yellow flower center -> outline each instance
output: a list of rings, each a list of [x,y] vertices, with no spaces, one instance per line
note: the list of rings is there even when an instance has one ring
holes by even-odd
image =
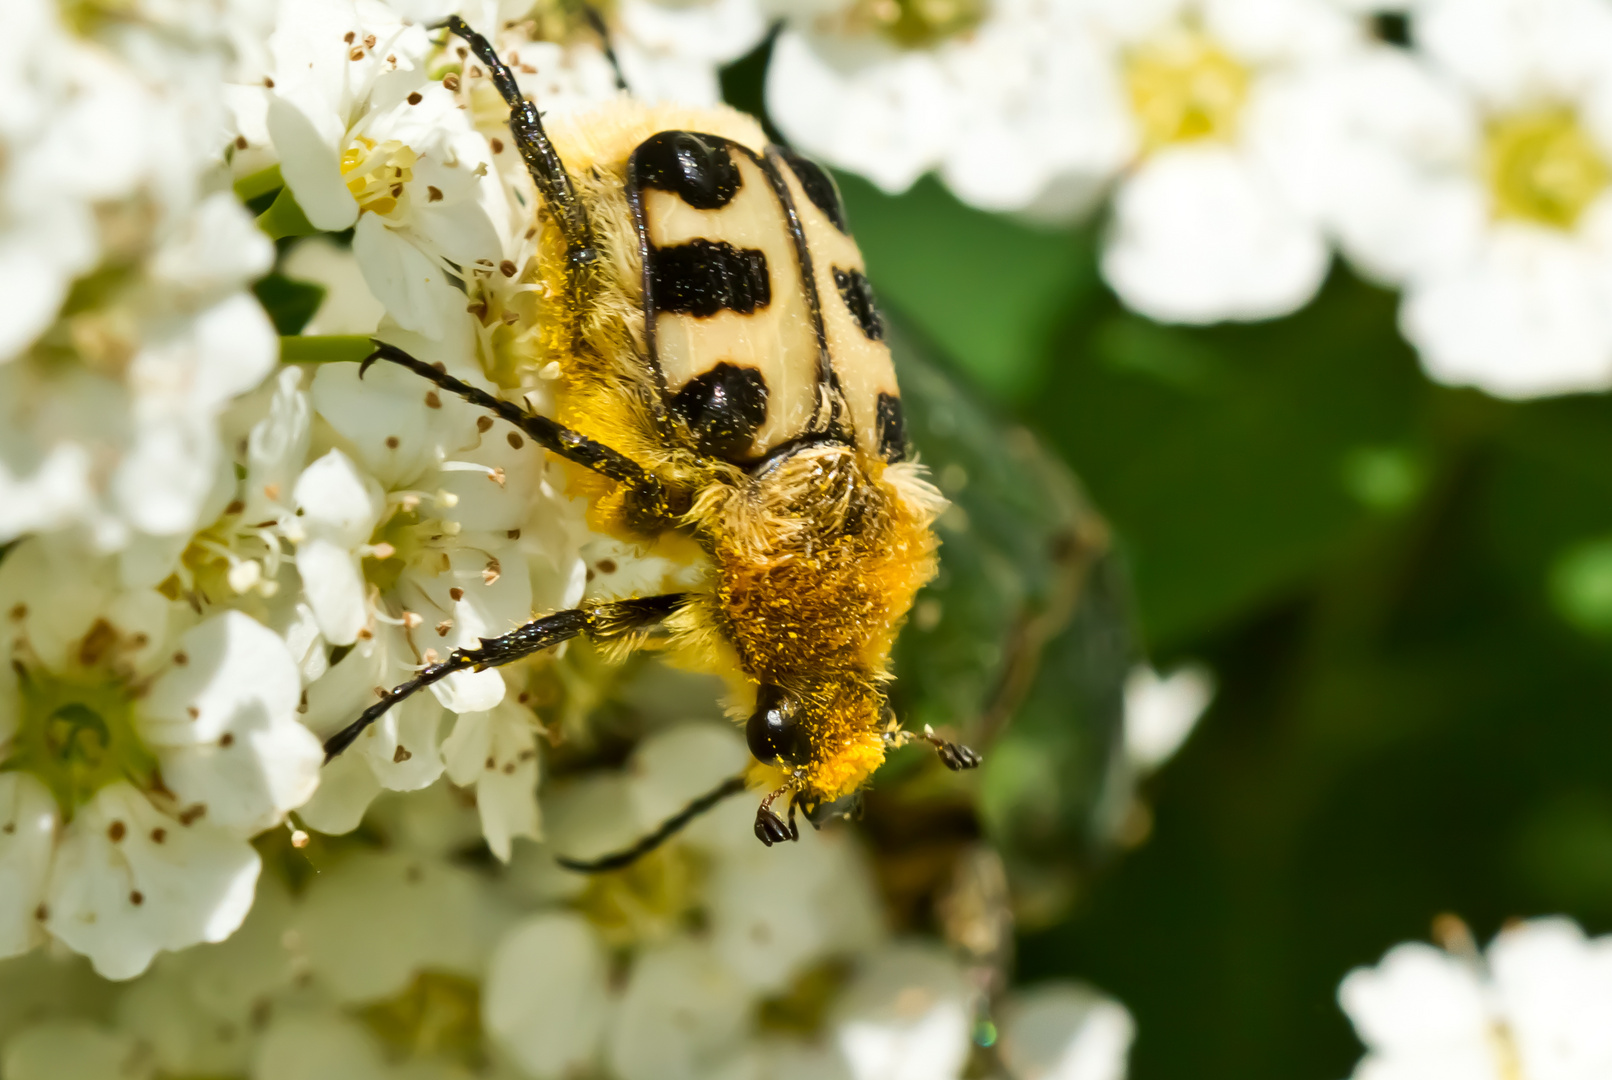
[[[372,534],[369,544],[370,554],[362,561],[365,578],[383,593],[390,591],[404,572],[411,569],[432,574],[449,570],[448,556],[441,542],[459,531],[457,523],[421,514],[423,497],[415,493],[402,493],[390,515],[380,522]]]
[[[380,143],[360,136],[341,156],[341,169],[348,189],[363,211],[386,215],[395,211],[404,192],[404,185],[412,180],[412,167],[418,160],[418,153],[395,139]]]
[[[950,38],[962,36],[977,27],[987,14],[986,0],[859,0],[842,17],[847,31],[854,33],[873,32],[904,48],[913,49],[932,47]]]
[[[650,853],[619,870],[592,876],[576,903],[577,909],[589,920],[609,945],[619,947],[662,939],[686,924],[693,915],[704,878],[703,868],[695,855],[685,846],[674,843]]]
[[[125,778],[141,788],[150,788],[156,778],[156,759],[140,740],[134,725],[133,699],[126,678],[117,671],[119,652],[145,644],[126,637],[104,620],[97,621],[78,646],[76,662],[67,672],[52,672],[28,661],[26,647],[15,652],[12,659],[21,700],[21,720],[12,744],[12,752],[0,769],[33,773],[52,792],[66,820],[104,786]]]
[[[1250,72],[1199,29],[1183,26],[1134,50],[1125,61],[1125,84],[1147,151],[1170,144],[1212,139],[1225,141],[1233,138],[1248,91]]]
[[[486,1055],[481,1036],[479,983],[472,979],[449,973],[427,971],[419,973],[399,995],[367,1006],[358,1012],[361,1020],[390,1049],[403,1059],[446,1059],[461,1063],[474,1071],[486,1067]]]
[[[1603,154],[1568,108],[1551,108],[1503,116],[1489,123],[1486,144],[1486,168],[1496,217],[1521,220],[1562,229],[1572,229],[1587,206],[1605,190],[1612,176]]]

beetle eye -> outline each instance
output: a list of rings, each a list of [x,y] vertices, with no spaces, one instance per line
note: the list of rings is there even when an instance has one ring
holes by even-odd
[[[782,762],[793,763],[797,761],[801,753],[802,733],[798,720],[796,702],[780,687],[768,684],[761,687],[758,693],[756,709],[747,722],[746,735],[749,750],[757,760],[769,763]]]

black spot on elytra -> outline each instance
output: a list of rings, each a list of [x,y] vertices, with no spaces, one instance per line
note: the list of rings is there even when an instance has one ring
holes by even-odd
[[[830,174],[814,161],[781,147],[776,149],[778,155],[789,165],[810,201],[824,213],[840,232],[849,233],[842,200],[836,183]]]
[[[767,262],[763,252],[753,249],[739,249],[725,242],[696,239],[685,244],[651,249],[649,253],[651,298],[656,311],[692,314],[696,317],[708,317],[725,310],[749,314],[771,302],[771,290]]]
[[[864,274],[854,269],[847,271],[835,266],[832,273],[838,290],[846,306],[866,337],[871,340],[881,340],[884,335],[883,323],[874,298],[870,284]]]
[[[747,456],[756,431],[766,419],[768,390],[763,376],[755,368],[741,368],[729,363],[721,363],[684,386],[671,400],[670,408],[686,421],[702,454],[732,461],[742,460]]]
[[[877,423],[880,455],[887,461],[894,463],[903,460],[906,455],[906,438],[903,409],[899,398],[882,392],[877,398]]]
[[[741,175],[728,150],[718,138],[680,131],[665,131],[652,136],[634,150],[631,161],[631,173],[640,187],[651,187],[673,193],[690,206],[702,210],[717,209],[727,205],[741,187]]]

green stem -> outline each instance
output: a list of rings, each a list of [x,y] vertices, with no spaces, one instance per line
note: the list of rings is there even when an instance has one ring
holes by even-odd
[[[374,351],[375,345],[369,337],[361,335],[300,335],[280,337],[281,360],[286,363],[316,363],[361,362]]]

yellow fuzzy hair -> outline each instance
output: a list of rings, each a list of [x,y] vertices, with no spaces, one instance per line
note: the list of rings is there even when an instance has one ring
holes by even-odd
[[[830,801],[858,789],[884,759],[889,652],[916,592],[934,575],[936,540],[930,524],[946,503],[915,463],[890,465],[851,446],[830,443],[801,449],[755,477],[733,464],[700,456],[657,417],[657,388],[645,356],[641,250],[625,193],[627,160],[640,142],[663,130],[686,130],[720,135],[761,152],[767,139],[755,120],[725,107],[701,110],[646,105],[624,97],[604,109],[551,124],[550,136],[586,207],[600,254],[599,267],[584,289],[573,276],[558,229],[540,211],[537,264],[525,276],[540,288],[500,343],[504,365],[534,370],[557,360],[561,371],[555,419],[629,457],[686,499],[671,518],[647,529],[627,505],[631,491],[595,473],[572,466],[572,491],[588,497],[593,527],[649,545],[658,527],[691,535],[713,565],[708,587],[663,623],[659,641],[678,665],[725,676],[735,719],[749,716],[759,683],[785,685],[802,703],[811,759],[781,775],[807,802]],[[641,647],[645,636],[626,632],[614,644],[615,652]]]

